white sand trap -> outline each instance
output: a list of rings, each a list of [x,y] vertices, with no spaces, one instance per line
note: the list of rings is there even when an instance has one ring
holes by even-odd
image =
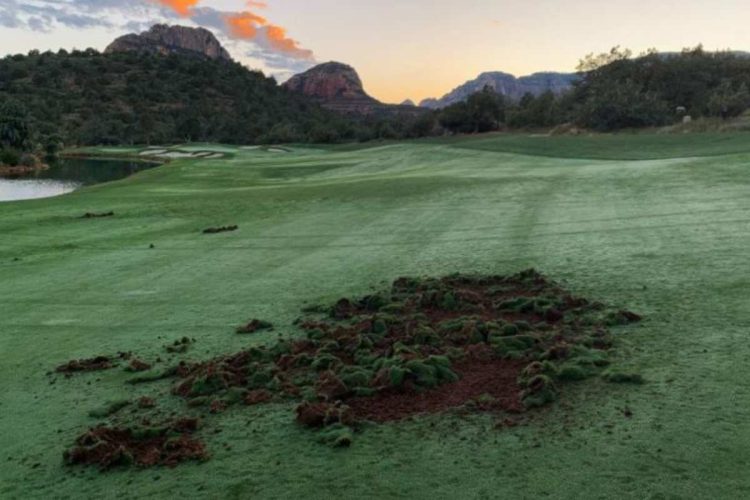
[[[181,152],[177,151],[172,151],[168,152],[164,153],[166,154],[162,154],[158,155],[161,156],[166,157],[171,159],[186,158],[190,158],[192,155],[192,153]]]
[[[160,149],[149,149],[140,152],[139,155],[146,156],[151,156],[162,155],[168,152],[166,151],[168,150]]]
[[[203,157],[206,159],[215,159],[222,158],[225,156],[221,153],[212,153],[207,156]]]
[[[287,153],[288,151],[284,149],[278,148],[268,148],[267,150],[268,152],[279,153]]]
[[[260,146],[244,146],[240,148],[240,149],[248,151],[252,150],[256,150],[260,149]]]

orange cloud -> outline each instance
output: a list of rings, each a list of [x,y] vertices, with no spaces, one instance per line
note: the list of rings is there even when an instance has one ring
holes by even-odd
[[[272,48],[282,52],[304,58],[312,58],[312,52],[308,50],[303,49],[299,46],[298,42],[286,36],[286,30],[282,27],[270,24],[266,28],[266,34],[268,41]]]
[[[259,16],[250,12],[242,12],[234,14],[227,14],[224,19],[229,30],[229,34],[235,38],[246,39],[253,39],[257,37],[259,26],[263,26],[267,24],[267,20],[261,16]]]
[[[223,13],[223,21],[226,26],[226,34],[235,39],[254,40],[277,52],[283,53],[294,58],[313,60],[313,51],[303,49],[296,40],[289,38],[285,28],[269,23],[267,19],[250,11],[250,10],[239,12],[229,12]],[[201,0],[152,0],[173,10],[179,15],[185,17],[197,18],[194,8],[199,4]],[[249,9],[262,9],[267,7],[265,0],[247,0],[246,3]]]
[[[189,17],[191,14],[193,6],[194,7],[198,4],[200,0],[157,0],[157,2],[163,5],[172,9],[179,15],[183,17]]]

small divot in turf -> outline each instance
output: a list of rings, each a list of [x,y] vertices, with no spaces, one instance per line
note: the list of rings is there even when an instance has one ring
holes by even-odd
[[[214,227],[204,229],[202,232],[204,234],[217,234],[227,232],[233,232],[239,229],[239,225],[232,225],[228,226]]]
[[[86,219],[101,218],[105,218],[112,217],[116,214],[112,211],[108,211],[110,212],[102,212],[98,213],[94,212],[88,212],[84,214],[81,218]]]

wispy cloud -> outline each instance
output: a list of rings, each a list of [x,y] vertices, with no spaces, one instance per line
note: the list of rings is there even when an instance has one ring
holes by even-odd
[[[116,31],[141,31],[154,22],[188,22],[211,29],[223,43],[237,56],[259,62],[273,71],[287,72],[306,69],[315,61],[313,52],[304,48],[295,40],[289,37],[285,28],[270,22],[256,11],[267,8],[266,2],[254,0],[247,1],[247,9],[240,11],[223,11],[202,5],[200,0],[0,0],[0,26],[46,33],[61,27],[81,29],[94,28],[104,28]]]

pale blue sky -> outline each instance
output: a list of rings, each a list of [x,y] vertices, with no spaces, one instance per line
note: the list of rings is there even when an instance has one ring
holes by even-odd
[[[605,51],[615,45],[630,47],[637,52],[652,47],[670,51],[702,43],[710,49],[750,50],[750,5],[740,0],[628,0],[622,1],[570,0],[464,0],[460,2],[444,0],[267,0],[268,9],[251,9],[284,29],[304,48],[312,50],[317,61],[339,60],[355,66],[365,82],[368,91],[378,98],[390,102],[441,95],[483,71],[498,70],[521,74],[544,70],[572,71],[585,53]],[[191,20],[170,18],[167,11],[157,9],[147,0],[0,0],[0,53],[25,52],[33,48],[50,49],[92,46],[101,49],[115,36],[127,31],[126,21],[145,23],[161,20],[191,25]],[[71,29],[54,22],[43,33],[28,26],[9,27],[9,22],[2,23],[2,14],[45,4],[64,5],[72,11],[101,15],[110,20],[110,26]],[[311,63],[274,53],[272,48],[253,49],[253,43],[223,40],[236,58],[272,73],[302,69]],[[229,12],[247,10],[245,0],[202,0],[198,6]],[[110,4],[112,9],[103,14],[102,5]]]

